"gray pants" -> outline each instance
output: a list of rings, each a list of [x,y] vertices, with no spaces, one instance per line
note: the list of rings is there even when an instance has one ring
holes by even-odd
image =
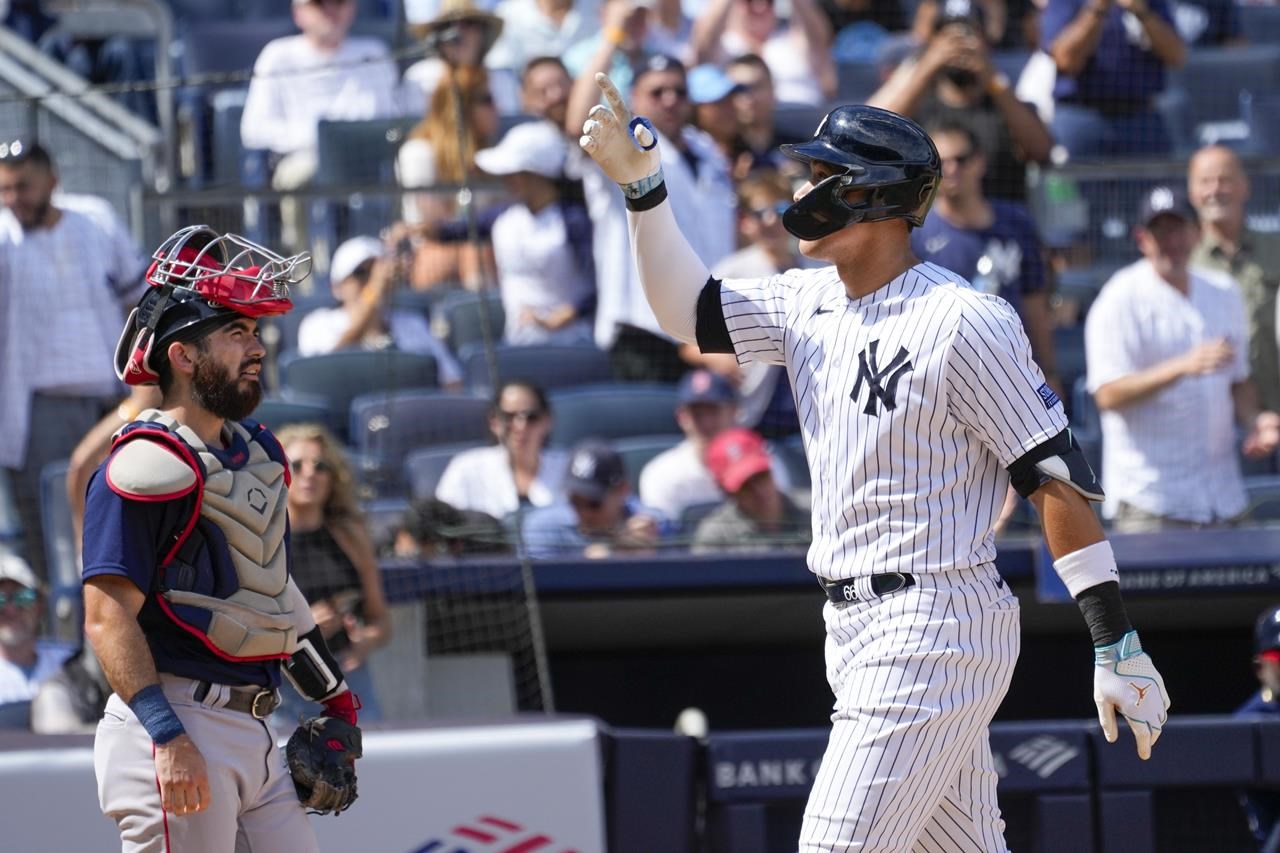
[[[318,842],[298,798],[281,752],[275,747],[275,733],[267,724],[246,713],[221,708],[228,692],[216,684],[201,703],[192,698],[198,682],[162,673],[161,682],[164,692],[207,764],[211,795],[209,807],[192,815],[168,815],[162,809],[151,740],[131,709],[113,693],[96,732],[94,759],[101,808],[120,828],[122,853],[229,853],[319,852]]]

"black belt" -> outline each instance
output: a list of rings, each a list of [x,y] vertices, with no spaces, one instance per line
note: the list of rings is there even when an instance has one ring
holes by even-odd
[[[257,719],[265,719],[280,705],[281,699],[278,690],[263,688],[234,688],[229,688],[229,697],[222,707],[231,710],[247,713]],[[199,681],[192,697],[198,702],[203,702],[213,686],[209,681]]]
[[[916,584],[914,576],[908,573],[895,572],[870,575],[870,586],[874,595],[878,597],[896,592]],[[830,601],[837,604],[849,603],[860,600],[857,590],[857,584],[863,578],[848,578],[840,580],[828,581],[824,579],[820,581]]]

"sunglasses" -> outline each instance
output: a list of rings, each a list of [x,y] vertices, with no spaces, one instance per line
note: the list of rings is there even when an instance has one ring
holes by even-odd
[[[688,91],[686,87],[680,86],[663,86],[650,89],[646,91],[647,96],[654,99],[660,99],[668,93],[674,94],[678,100],[682,100],[686,99],[688,95]]]
[[[939,158],[943,164],[952,162],[959,166],[964,166],[976,156],[977,152],[973,150],[968,151],[968,152],[950,157]]]
[[[24,609],[29,608],[35,605],[38,596],[36,591],[28,588],[23,588],[11,594],[0,592],[0,609],[10,604],[18,608]]]
[[[304,465],[310,464],[316,474],[332,473],[332,466],[324,460],[294,459],[290,461],[291,471],[296,474],[303,470]]]
[[[786,202],[778,202],[774,204],[758,207],[754,207],[746,209],[746,213],[758,219],[763,220],[776,219],[781,218],[790,205]]]
[[[543,418],[545,414],[542,410],[536,409],[523,410],[513,412],[499,409],[496,416],[503,422],[508,424],[512,423],[518,419],[523,421],[528,424],[533,424],[538,422]]]

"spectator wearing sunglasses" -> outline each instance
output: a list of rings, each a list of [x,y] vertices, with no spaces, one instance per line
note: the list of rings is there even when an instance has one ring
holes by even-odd
[[[40,609],[43,601],[38,580],[29,565],[22,558],[7,552],[0,552],[0,729],[30,729],[30,707],[41,683],[55,675],[74,650],[66,645],[39,642]]]
[[[337,658],[349,684],[363,702],[361,717],[376,720],[378,710],[373,682],[365,665],[369,656],[388,641],[391,629],[373,542],[361,516],[357,502],[353,475],[336,439],[320,424],[295,424],[279,430],[276,435],[290,463],[292,478],[288,494],[291,576],[311,605],[312,614],[330,649]],[[293,691],[283,690],[279,720],[296,720],[300,711],[311,717],[320,711],[308,707]]]
[[[441,385],[451,391],[462,387],[462,370],[444,343],[434,336],[426,319],[420,312],[393,309],[388,304],[398,276],[396,260],[378,239],[361,235],[343,242],[334,253],[330,267],[331,288],[338,306],[314,309],[305,316],[298,330],[298,349],[301,355],[307,356],[354,348],[371,350],[394,349],[431,355],[436,359]]]
[[[621,455],[607,443],[597,440],[585,440],[572,451],[564,479],[565,503],[531,512],[524,520],[523,545],[531,558],[551,558],[565,556],[582,556],[599,559],[620,551],[646,550],[655,547],[666,532],[666,526],[658,512],[644,507],[632,494]]]
[[[498,388],[489,417],[489,426],[498,443],[494,446],[463,451],[453,458],[441,476],[434,496],[457,509],[479,511],[501,519],[523,509],[547,507],[561,499],[565,457],[562,452],[545,447],[553,425],[549,404],[543,388],[523,380],[508,380]]]

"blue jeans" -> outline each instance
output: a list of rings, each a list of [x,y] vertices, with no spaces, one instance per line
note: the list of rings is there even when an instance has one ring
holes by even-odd
[[[1108,116],[1100,111],[1080,104],[1058,102],[1055,106],[1052,130],[1056,142],[1067,148],[1072,160],[1130,156],[1156,156],[1171,153],[1171,142],[1163,117],[1154,109],[1116,116]]]

